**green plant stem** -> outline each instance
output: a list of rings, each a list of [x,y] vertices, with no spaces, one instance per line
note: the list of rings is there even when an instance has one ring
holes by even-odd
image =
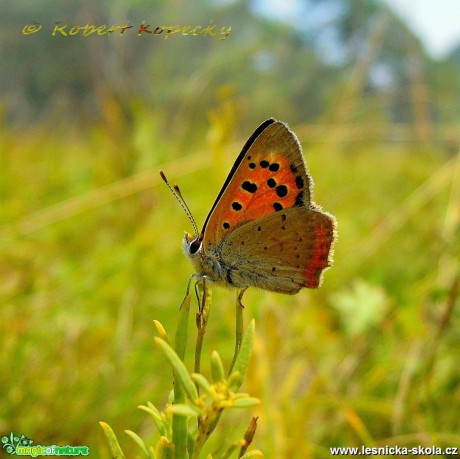
[[[179,320],[175,338],[175,351],[183,362],[187,343],[189,315],[191,296],[187,294],[181,306]],[[178,415],[173,415],[172,426],[172,441],[175,446],[174,457],[177,459],[186,457],[188,429],[187,428],[187,417]],[[176,372],[174,372],[174,404],[186,403],[186,395],[184,389],[180,383]]]
[[[236,322],[236,332],[235,353],[227,375],[230,376],[234,367],[237,362],[243,340],[243,310],[244,308],[241,302],[241,299],[243,291],[238,294],[236,304],[236,308],[235,312],[236,316],[235,320]],[[253,337],[255,324],[251,321],[248,331],[248,335],[250,335],[249,345],[245,346],[247,347],[246,353],[249,355],[242,355],[243,359],[247,363],[242,363],[238,362],[238,366],[241,367],[241,379],[246,372],[248,361],[249,363],[249,357],[253,344]],[[220,419],[222,412],[220,412],[216,417],[214,421],[210,426],[208,430],[208,436],[214,431]]]
[[[197,338],[195,348],[195,356],[194,373],[200,373],[201,365],[201,358],[203,343],[207,325],[212,298],[211,288],[207,286],[204,277],[201,283],[197,283],[198,294],[200,301],[200,309],[196,316]]]
[[[235,348],[233,358],[228,371],[228,377],[232,373],[236,360],[238,356],[241,345],[243,334],[243,311],[244,307],[241,302],[241,298],[244,291],[240,291],[237,296],[235,315]]]
[[[203,344],[204,336],[204,331],[202,321],[202,319],[199,312],[196,316],[197,332],[197,338],[195,348],[195,354],[194,373],[200,373],[201,367],[201,356]]]

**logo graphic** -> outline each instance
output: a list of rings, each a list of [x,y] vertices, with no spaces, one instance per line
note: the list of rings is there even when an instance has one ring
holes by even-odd
[[[29,439],[23,434],[20,437],[11,432],[9,437],[7,436],[3,436],[2,439],[3,448],[5,449],[7,453],[12,454],[16,454],[16,447],[28,447],[34,442]]]
[[[62,446],[53,445],[47,446],[39,445],[31,446],[34,441],[28,438],[23,434],[17,435],[12,432],[8,435],[3,436],[1,440],[4,449],[9,455],[26,456],[30,456],[34,457],[41,456],[89,456],[89,446],[68,446],[70,445]]]

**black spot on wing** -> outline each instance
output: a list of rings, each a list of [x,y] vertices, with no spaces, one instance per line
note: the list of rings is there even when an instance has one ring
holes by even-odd
[[[238,201],[234,201],[232,204],[232,208],[236,211],[240,211],[241,210],[243,206]]]
[[[274,188],[277,184],[276,180],[272,178],[270,178],[267,180],[267,184],[269,188]]]
[[[215,200],[213,205],[207,217],[203,226],[202,233],[204,234],[210,217],[213,213],[213,212],[225,190],[227,189],[228,185],[233,178],[236,171],[239,166],[244,158],[249,161],[251,160],[252,156],[247,154],[249,149],[253,145],[256,140],[268,127],[277,122],[271,118],[262,123],[253,133],[246,142],[243,147],[228,176]]]
[[[242,183],[241,188],[246,191],[250,193],[255,193],[258,189],[258,188],[257,184],[247,180]]]
[[[276,187],[276,192],[278,196],[278,197],[282,198],[286,196],[288,193],[288,189],[286,185],[280,185]]]
[[[303,199],[304,193],[302,190],[301,193],[300,191],[296,197],[294,205],[299,207],[304,205]]]

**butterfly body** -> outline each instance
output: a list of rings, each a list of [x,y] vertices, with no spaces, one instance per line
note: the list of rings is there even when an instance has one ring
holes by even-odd
[[[270,119],[260,125],[246,143],[236,161],[207,218],[201,233],[195,235],[185,234],[183,241],[184,252],[191,260],[198,274],[218,284],[243,289],[252,286],[276,292],[295,294],[303,287],[316,288],[320,284],[322,273],[332,262],[332,246],[335,236],[335,218],[323,211],[311,201],[312,181],[308,174],[297,137],[284,123]]]

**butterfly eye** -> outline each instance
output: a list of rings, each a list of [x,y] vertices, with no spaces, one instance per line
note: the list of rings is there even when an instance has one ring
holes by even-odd
[[[194,254],[198,251],[201,246],[201,240],[198,238],[196,238],[190,245],[190,254]]]

